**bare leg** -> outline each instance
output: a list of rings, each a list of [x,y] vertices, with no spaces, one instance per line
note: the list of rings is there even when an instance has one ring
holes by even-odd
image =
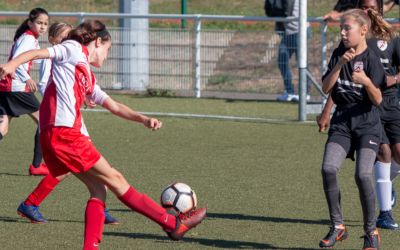
[[[11,122],[12,117],[10,116],[4,115],[0,115],[0,141],[8,132],[9,123]]]

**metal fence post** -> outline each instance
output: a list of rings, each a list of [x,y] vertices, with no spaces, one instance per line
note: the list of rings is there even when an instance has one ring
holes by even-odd
[[[299,49],[299,95],[299,118],[298,116],[299,121],[306,121],[307,117],[307,112],[306,108],[307,105],[306,101],[307,89],[307,0],[300,0],[299,21],[298,19],[299,25],[299,34],[300,38]]]
[[[79,22],[82,23],[85,21],[85,13],[84,12],[80,12],[79,15]]]
[[[195,69],[195,92],[196,98],[200,98],[201,96],[201,15],[197,15],[195,19],[195,65],[194,63]]]
[[[321,71],[322,75],[326,71],[327,67],[327,28],[328,27],[327,22],[323,21],[325,22],[321,22],[321,31],[320,29],[321,37]]]
[[[325,21],[320,24],[322,24],[320,33],[321,33],[321,75],[322,75],[326,72],[327,68],[327,31],[328,25],[326,21]],[[327,96],[323,95],[322,96],[322,110],[325,105],[327,100]]]

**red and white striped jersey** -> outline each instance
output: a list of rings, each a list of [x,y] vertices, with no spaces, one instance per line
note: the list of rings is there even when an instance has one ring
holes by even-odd
[[[15,78],[8,77],[4,80],[0,80],[0,92],[31,92],[29,88],[27,87],[26,82],[27,80],[31,79],[30,70],[32,66],[32,60],[19,66],[16,71]],[[30,30],[28,30],[18,38],[14,43],[11,49],[9,59],[10,60],[16,57],[22,53],[34,49],[40,49],[39,44],[37,38],[39,37]]]
[[[92,99],[97,104],[101,105],[109,97],[106,93],[102,91],[96,83],[95,77],[91,70],[88,60],[88,51],[86,47],[75,41],[71,40],[67,41],[49,48],[48,49],[52,63],[51,75],[40,107],[40,129],[44,130],[51,127],[68,127],[78,129],[83,134],[89,136],[83,121],[80,109],[86,98]]]

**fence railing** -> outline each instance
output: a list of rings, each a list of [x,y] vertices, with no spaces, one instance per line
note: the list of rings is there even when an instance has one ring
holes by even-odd
[[[99,84],[105,89],[139,90],[135,86],[135,80],[146,74],[148,81],[139,86],[143,86],[140,90],[159,90],[166,91],[176,95],[246,98],[246,99],[270,99],[283,91],[283,80],[279,71],[277,60],[280,37],[274,30],[274,23],[299,20],[293,17],[289,18],[251,17],[251,16],[214,16],[214,15],[160,15],[160,14],[149,14],[149,15],[119,14],[119,13],[84,13],[53,12],[50,13],[51,18],[64,18],[69,21],[75,17],[80,23],[86,19],[101,18],[102,19],[146,19],[152,21],[154,20],[186,20],[193,23],[192,28],[149,28],[147,31],[148,37],[146,39],[132,39],[139,34],[143,34],[143,30],[108,27],[113,38],[113,45],[107,61],[101,69],[95,69]],[[318,82],[327,65],[328,56],[334,47],[336,47],[340,39],[337,32],[328,33],[327,24],[321,18],[309,18],[313,34],[311,39],[308,39],[308,69],[310,78],[316,79],[316,88],[312,88],[311,94],[314,101],[322,101],[321,94],[318,87]],[[263,22],[268,24],[264,30],[222,30],[205,28],[202,24],[211,21],[231,21],[232,22],[248,23]],[[17,25],[0,25],[1,38],[0,39],[0,61],[7,61],[8,53],[12,43],[12,38]],[[294,56],[290,62],[293,80],[296,87],[298,79],[297,65]],[[27,12],[0,12],[0,17],[27,17]],[[133,62],[147,61],[147,64],[136,64],[139,65],[137,68],[123,66]],[[44,36],[40,39],[41,47],[49,46]],[[134,49],[147,50],[145,56],[137,54]],[[33,72],[34,77],[37,77],[37,72]],[[396,19],[388,20],[395,23]],[[143,70],[139,66],[145,65]]]

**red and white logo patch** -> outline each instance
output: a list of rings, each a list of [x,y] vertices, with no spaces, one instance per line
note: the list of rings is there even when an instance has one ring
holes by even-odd
[[[377,46],[381,51],[385,51],[387,49],[388,45],[386,41],[382,40],[378,40],[377,42]]]
[[[79,73],[78,77],[79,81],[79,85],[82,87],[85,94],[90,90],[89,83],[89,81],[85,75],[86,74],[80,73]]]
[[[357,61],[354,63],[353,70],[354,71],[363,71],[364,67],[363,69],[364,65],[362,61]]]

